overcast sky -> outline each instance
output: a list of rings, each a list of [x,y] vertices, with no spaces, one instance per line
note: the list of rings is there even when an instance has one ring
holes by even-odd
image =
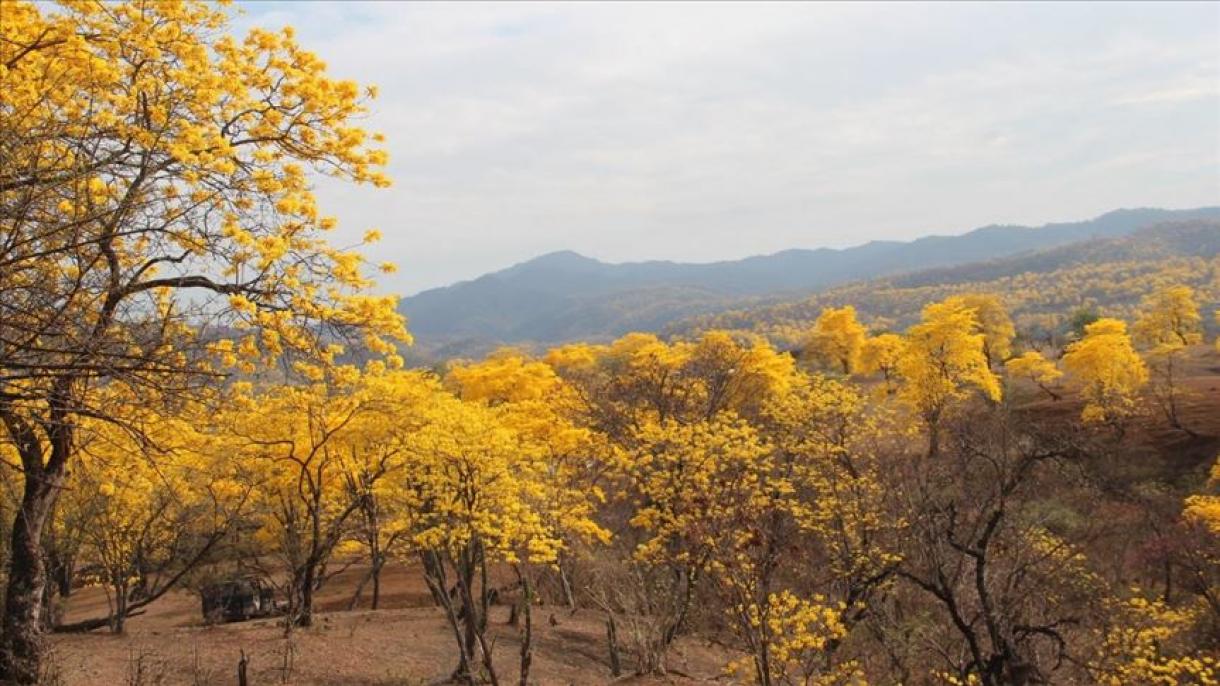
[[[301,43],[323,56],[335,75],[381,87],[368,127],[388,135],[394,186],[386,191],[323,184],[318,189],[326,211],[339,217],[348,237],[375,226],[386,235],[373,258],[398,261],[400,273],[383,279],[385,289],[405,294],[479,275],[552,250],[569,249],[607,261],[728,259],[798,247],[844,247],[876,239],[909,239],[932,233],[959,233],[990,222],[1031,224],[1087,218],[1118,207],[1153,206],[1180,208],[1220,203],[1220,4],[732,4],[310,3],[245,3],[241,25],[296,26]]]

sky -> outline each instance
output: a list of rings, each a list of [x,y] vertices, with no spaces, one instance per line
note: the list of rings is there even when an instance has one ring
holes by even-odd
[[[366,125],[388,137],[392,189],[356,188],[321,178],[317,191],[325,213],[340,217],[340,244],[376,227],[385,235],[370,257],[397,262],[399,273],[381,277],[381,290],[406,294],[481,275],[553,250],[572,250],[610,262],[646,260],[714,261],[795,248],[845,247],[873,240],[960,233],[991,223],[1035,224],[1086,219],[1119,207],[1181,208],[1220,204],[1220,3],[1077,4],[549,3],[244,2],[237,26],[295,26],[300,42],[326,60],[333,75],[380,87]]]

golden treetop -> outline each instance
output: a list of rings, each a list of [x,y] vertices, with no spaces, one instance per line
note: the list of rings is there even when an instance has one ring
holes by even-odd
[[[384,187],[386,153],[358,123],[374,91],[328,76],[323,62],[297,44],[290,28],[277,32],[254,29],[241,39],[229,35],[225,10],[204,2],[134,0],[122,3],[64,2],[56,7],[16,0],[5,3],[0,33],[0,219],[7,240],[0,250],[0,293],[9,307],[0,358],[9,372],[4,380],[35,396],[54,378],[105,378],[154,385],[149,375],[185,377],[215,372],[200,354],[200,330],[209,329],[205,338],[236,337],[249,347],[241,357],[268,360],[299,352],[328,367],[334,359],[326,352],[337,336],[355,335],[376,354],[393,354],[393,341],[409,341],[394,298],[369,295],[365,261],[359,254],[333,247],[325,237],[336,221],[320,212],[310,184],[316,173]]]

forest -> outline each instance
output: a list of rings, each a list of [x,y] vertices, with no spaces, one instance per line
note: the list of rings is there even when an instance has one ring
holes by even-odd
[[[375,281],[396,267],[364,257],[382,236],[371,229],[358,246],[340,247],[310,185],[315,173],[356,185],[386,187],[384,137],[361,127],[377,89],[334,79],[288,28],[233,37],[225,9],[189,2],[64,3],[61,7],[5,0],[0,28],[0,518],[4,600],[0,636],[0,680],[12,683],[246,683],[247,651],[283,645],[280,672],[254,665],[255,683],[567,683],[571,679],[788,684],[1217,684],[1220,679],[1220,267],[1214,257],[1159,255],[1073,262],[981,281],[950,273],[938,284],[871,282],[834,289],[787,309],[714,317],[662,335],[636,331],[611,342],[566,344],[540,352],[512,349],[423,369],[404,365],[409,323]],[[446,657],[424,664],[410,660],[429,638],[393,632],[360,659],[405,671],[367,677],[293,675],[296,646],[326,635],[356,607],[364,627],[405,607],[387,581],[405,573],[424,586],[415,606]],[[136,630],[160,605],[234,578],[257,578],[274,589],[276,614],[244,632],[194,616],[160,632]],[[122,639],[134,633],[166,645],[238,640],[242,650],[154,665]],[[103,650],[129,650],[117,678],[97,676]],[[318,600],[358,569],[346,608]],[[576,678],[541,670],[578,654],[590,667]],[[224,662],[224,671],[201,677],[203,661]],[[580,643],[564,630],[592,625]]]

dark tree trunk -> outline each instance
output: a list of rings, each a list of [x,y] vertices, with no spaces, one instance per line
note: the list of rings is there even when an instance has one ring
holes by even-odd
[[[606,622],[608,648],[610,665],[612,676],[619,677],[622,673],[620,652],[617,634],[617,626],[613,613],[609,613]]]
[[[462,606],[463,636],[466,654],[471,657],[472,663],[478,647],[477,629],[478,625],[478,609],[474,602],[470,587],[473,577],[473,571],[467,563],[463,554],[463,568],[457,572],[459,597]]]
[[[438,585],[429,584],[429,590],[433,597],[434,603],[439,607],[444,607],[448,601],[446,589],[445,575],[438,555],[432,552],[421,553],[421,562],[426,579],[437,579],[441,581]]]
[[[443,564],[435,551],[427,551],[420,553],[425,573],[424,578],[437,604],[444,609],[446,617],[453,632],[459,651],[459,663],[450,679],[457,683],[474,684],[470,657],[466,649],[462,634],[459,615],[453,604],[453,599],[446,590],[447,582]]]
[[[21,460],[24,483],[21,505],[15,516],[10,545],[9,573],[0,641],[0,683],[35,684],[39,680],[41,668],[44,604],[45,570],[41,537],[62,485],[73,439],[73,425],[66,409],[67,386],[58,383],[48,422],[40,424],[46,442],[41,439],[34,424],[11,411],[10,407],[0,405],[0,419]]]
[[[248,677],[247,673],[248,667],[248,658],[242,649],[237,670],[238,678],[238,686],[248,686]]]
[[[521,604],[524,622],[524,626],[521,635],[519,686],[528,686],[528,679],[532,662],[532,625],[531,606],[533,601],[532,588],[528,575],[518,570],[518,575],[521,582],[523,600]]]
[[[1171,558],[1166,554],[1163,559],[1163,566],[1164,588],[1163,600],[1166,604],[1171,602],[1173,591],[1173,563]]]
[[[362,597],[365,587],[372,577],[372,568],[361,580],[358,584],[348,604],[348,611],[352,611],[356,609]]]
[[[379,609],[380,589],[380,574],[387,560],[385,554],[374,552],[370,557],[370,567],[368,571],[358,584],[348,605],[348,611],[356,609],[363,595],[365,587],[371,582],[372,586],[372,593],[370,609],[375,610]]]
[[[376,611],[379,607],[380,589],[381,588],[380,579],[380,575],[385,561],[383,556],[379,556],[372,569],[372,582],[373,586],[372,590],[371,609]]]
[[[129,591],[125,583],[115,584],[113,590],[115,601],[114,611],[111,616],[111,632],[117,634],[122,634],[125,629],[125,621],[129,614],[128,602],[129,598]]]
[[[313,594],[315,583],[314,564],[308,563],[302,578],[300,592],[300,604],[296,625],[302,627],[308,627],[312,625]]]
[[[3,633],[0,637],[0,680],[20,684],[35,684],[39,678],[43,630],[44,592],[47,581],[40,539],[47,515],[58,492],[59,475],[46,474],[40,471],[32,474],[27,471],[25,489],[21,507],[14,522],[10,546],[9,575],[5,599],[5,612],[3,622]]]
[[[70,597],[72,590],[73,568],[74,566],[72,562],[67,560],[58,560],[54,569],[54,580],[58,587],[58,593],[60,597],[66,599]]]
[[[485,677],[492,686],[500,686],[494,667],[491,647],[487,642],[485,634],[490,600],[484,551],[480,542],[475,540],[468,543],[463,550],[459,552],[458,559],[461,569],[456,572],[457,583],[463,610],[462,616],[464,627],[467,653],[474,657],[476,651],[481,654]],[[479,586],[477,597],[473,586],[478,575]]]

